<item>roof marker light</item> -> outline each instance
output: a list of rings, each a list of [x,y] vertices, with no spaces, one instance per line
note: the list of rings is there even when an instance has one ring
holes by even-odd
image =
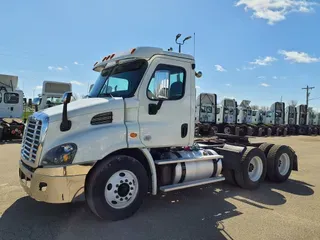
[[[102,61],[105,61],[109,59],[110,57],[110,55],[109,55],[105,57],[104,57]]]
[[[133,54],[136,50],[136,48],[134,48],[131,50],[131,54]]]
[[[95,62],[94,66],[96,66],[98,63],[99,62]]]
[[[111,60],[115,55],[116,54],[112,54],[110,57]]]

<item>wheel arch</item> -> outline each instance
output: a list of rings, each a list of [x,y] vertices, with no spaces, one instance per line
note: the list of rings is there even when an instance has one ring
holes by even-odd
[[[96,162],[93,166],[88,173],[86,177],[85,182],[86,184],[90,176],[94,169],[98,167],[100,163],[106,159],[111,156],[118,155],[125,155],[130,156],[136,159],[143,165],[147,172],[147,175],[149,179],[149,186],[151,187],[151,191],[152,195],[156,195],[157,193],[157,179],[156,170],[155,166],[154,161],[150,153],[147,149],[131,148],[123,148],[125,149],[120,149],[113,152],[107,155],[102,159]]]

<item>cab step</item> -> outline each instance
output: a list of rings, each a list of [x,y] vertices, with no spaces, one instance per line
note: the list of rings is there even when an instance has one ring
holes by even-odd
[[[156,159],[155,164],[159,165],[172,164],[186,162],[204,161],[217,159],[221,159],[224,157],[221,155],[205,155],[207,156],[202,156],[198,158],[187,158],[169,159],[157,160]]]
[[[183,183],[174,184],[172,185],[168,185],[160,187],[160,191],[163,192],[167,192],[174,191],[187,188],[199,186],[209,184],[218,182],[226,180],[225,179],[225,177],[221,176],[217,176],[219,177],[215,177],[206,179],[197,180]]]

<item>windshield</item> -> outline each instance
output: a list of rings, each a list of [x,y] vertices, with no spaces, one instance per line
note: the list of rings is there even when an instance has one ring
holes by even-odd
[[[137,60],[110,67],[103,70],[96,81],[90,92],[88,96],[91,97],[120,97],[127,98],[133,96],[142,78],[147,67],[147,61],[143,60]]]

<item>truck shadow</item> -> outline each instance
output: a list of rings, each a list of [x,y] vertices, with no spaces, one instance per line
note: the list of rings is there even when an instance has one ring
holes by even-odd
[[[265,183],[257,190],[253,191],[244,190],[226,183],[221,183],[164,194],[147,197],[141,209],[132,217],[122,221],[114,222],[102,221],[93,215],[84,202],[56,205],[37,202],[28,197],[20,198],[5,211],[0,219],[0,239],[72,239],[199,239],[233,239],[224,226],[224,220],[244,214],[236,209],[238,204],[247,204],[249,208],[258,208],[262,211],[273,211],[274,206],[285,204],[287,199],[279,192],[288,192],[295,195],[308,196],[313,194],[312,185],[294,180],[290,180],[283,184]]]

